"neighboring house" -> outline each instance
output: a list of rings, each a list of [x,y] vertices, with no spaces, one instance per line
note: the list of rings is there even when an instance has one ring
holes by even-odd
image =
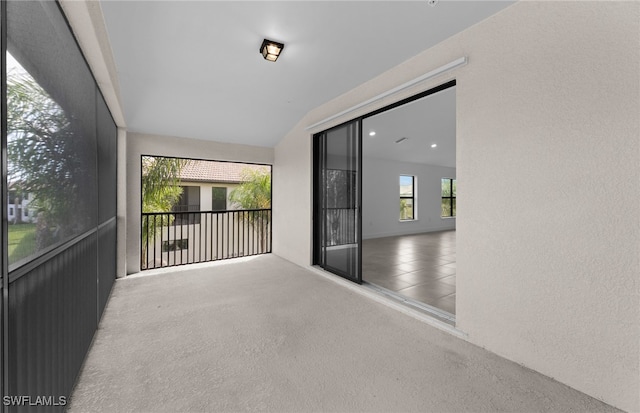
[[[254,245],[254,235],[249,232],[254,228],[244,221],[245,214],[249,213],[233,212],[242,210],[241,206],[231,201],[230,196],[233,190],[245,181],[245,170],[250,169],[270,173],[270,166],[240,163],[197,160],[189,160],[179,176],[183,191],[178,201],[173,208],[173,212],[185,212],[185,214],[176,214],[172,225],[166,227],[151,238],[148,245],[147,260],[150,267],[173,265],[202,260],[201,250],[205,248],[204,259],[219,259],[240,256],[270,247]],[[197,259],[195,250],[199,252]]]
[[[7,196],[7,215],[9,223],[19,223],[23,222],[27,223],[36,222],[36,217],[34,211],[29,209],[29,205],[33,199],[33,194],[29,193],[23,193],[20,191],[13,189],[9,189]],[[15,187],[15,184],[9,184],[9,188]]]
[[[239,163],[196,160],[190,160],[182,170],[180,177],[183,193],[173,211],[221,211],[242,209],[229,200],[231,192],[244,181],[243,173],[246,169],[270,171],[270,166]]]

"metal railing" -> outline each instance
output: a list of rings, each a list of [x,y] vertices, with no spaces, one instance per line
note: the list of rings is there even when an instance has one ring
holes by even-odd
[[[178,205],[174,206],[172,212],[192,212],[195,214],[188,214],[181,216],[176,216],[176,222],[182,224],[199,224],[201,216],[200,215],[200,207],[199,203],[194,205]]]
[[[141,264],[142,270],[205,262],[270,253],[272,240],[271,233],[271,209],[253,209],[249,210],[201,211],[154,213],[142,213]]]
[[[325,211],[326,215],[325,240],[327,247],[334,246],[346,245],[355,243],[356,239],[356,208],[326,208]]]

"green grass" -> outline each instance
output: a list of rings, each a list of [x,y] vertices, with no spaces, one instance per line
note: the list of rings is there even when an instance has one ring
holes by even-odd
[[[14,224],[8,226],[8,251],[9,263],[14,263],[34,253],[36,245],[36,239],[35,235],[36,231],[36,225],[24,223],[25,224]]]

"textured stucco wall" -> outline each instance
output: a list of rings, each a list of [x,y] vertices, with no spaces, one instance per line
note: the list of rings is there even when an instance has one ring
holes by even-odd
[[[458,168],[461,211],[458,221],[458,296],[459,327],[469,333],[474,342],[626,410],[639,411],[639,261],[640,233],[639,184],[640,44],[639,40],[640,4],[609,2],[546,3],[528,2],[513,7],[485,30],[476,32],[470,52],[472,63],[461,78],[458,99]],[[486,188],[494,188],[498,182],[500,190],[490,196]]]
[[[135,133],[129,133],[127,137],[127,252],[127,274],[135,273],[140,271],[140,256],[141,178],[141,155],[167,156],[198,159],[273,164],[274,158],[274,149],[270,148],[215,142],[184,138],[152,135]]]
[[[640,411],[640,294],[639,290],[640,206],[640,122],[640,4],[636,2],[520,2],[309,113],[275,148],[274,181],[274,253],[304,266],[311,263],[311,134],[455,78],[457,82],[457,124],[458,232],[457,327],[467,333],[470,341],[625,410]],[[469,57],[468,65],[406,90],[402,95],[386,99],[310,131],[303,128],[464,55]]]

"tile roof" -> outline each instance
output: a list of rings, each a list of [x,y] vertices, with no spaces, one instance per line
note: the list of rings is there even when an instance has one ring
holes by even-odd
[[[243,181],[243,170],[248,169],[270,171],[270,167],[266,165],[258,165],[228,162],[224,162],[197,160],[189,160],[185,167],[181,170],[180,179],[184,181],[213,182],[238,183]]]

